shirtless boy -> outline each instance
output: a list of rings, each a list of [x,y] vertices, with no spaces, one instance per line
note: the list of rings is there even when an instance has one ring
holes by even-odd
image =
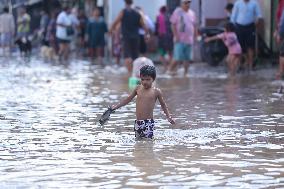
[[[115,110],[131,102],[134,97],[137,96],[136,103],[136,117],[137,119],[134,126],[135,136],[141,138],[153,138],[153,132],[155,122],[153,118],[153,112],[156,100],[158,99],[165,114],[168,120],[171,124],[175,124],[175,122],[172,118],[170,114],[167,106],[162,95],[161,90],[153,86],[153,83],[156,77],[156,71],[154,66],[144,65],[140,70],[141,84],[136,87],[132,93],[128,97],[117,104],[112,106],[112,109]]]

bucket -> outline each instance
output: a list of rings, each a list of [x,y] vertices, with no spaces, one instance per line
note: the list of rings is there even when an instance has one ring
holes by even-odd
[[[136,77],[130,77],[128,80],[128,84],[129,88],[133,89],[140,83],[140,79]]]

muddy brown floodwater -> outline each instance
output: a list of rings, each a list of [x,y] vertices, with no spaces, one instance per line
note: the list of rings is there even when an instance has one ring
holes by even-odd
[[[52,65],[33,58],[28,64],[17,59],[7,60],[1,59],[0,70],[0,188],[171,188],[284,188],[284,114],[283,95],[276,93],[278,85],[272,78],[273,70],[267,69],[254,72],[250,75],[240,75],[235,79],[228,79],[223,70],[194,65],[190,71],[190,78],[174,77],[159,74],[155,85],[162,89],[166,100],[177,122],[175,127],[170,126],[157,103],[154,113],[157,124],[153,141],[137,141],[134,136],[133,125],[135,118],[135,106],[134,102],[116,111],[104,127],[98,124],[98,118],[109,105],[117,102],[131,91],[128,87],[124,68],[110,67],[102,68],[84,61],[74,61],[67,65]]]

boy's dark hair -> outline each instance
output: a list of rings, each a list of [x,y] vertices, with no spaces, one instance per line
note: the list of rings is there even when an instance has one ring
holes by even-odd
[[[133,4],[133,0],[124,0],[127,5],[132,5]]]
[[[230,32],[235,32],[235,25],[233,23],[229,22],[225,24],[225,29]]]
[[[232,3],[228,3],[225,8],[227,11],[232,11],[234,5]]]
[[[4,13],[9,13],[9,8],[8,7],[4,7],[3,10]]]
[[[154,81],[156,78],[156,70],[154,66],[146,65],[144,66],[140,69],[140,76],[149,76],[153,78]]]

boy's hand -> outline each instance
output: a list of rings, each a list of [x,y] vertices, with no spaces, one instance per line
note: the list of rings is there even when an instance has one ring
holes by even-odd
[[[209,38],[205,38],[204,42],[205,41],[207,43],[210,41]]]
[[[172,125],[176,124],[172,117],[169,117],[168,120]]]
[[[114,110],[113,106],[108,106],[108,109],[112,112],[110,113],[115,113],[115,108]]]
[[[110,105],[109,108],[111,108],[112,111],[115,111],[116,105]]]

